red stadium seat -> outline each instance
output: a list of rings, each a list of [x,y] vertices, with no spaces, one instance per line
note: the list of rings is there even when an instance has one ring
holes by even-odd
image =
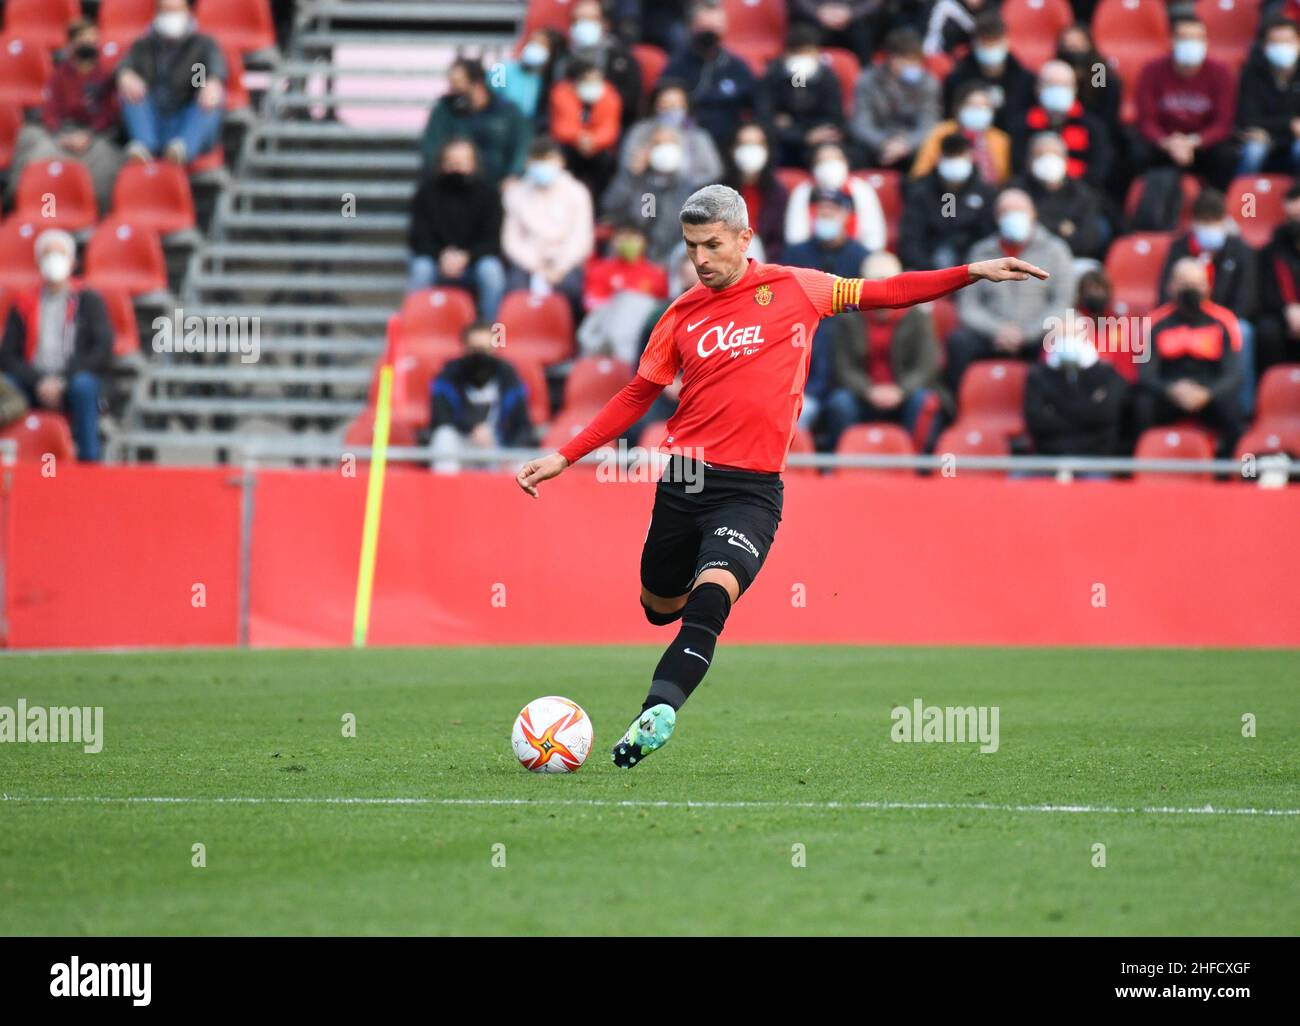
[[[41,279],[34,255],[35,238],[47,227],[40,222],[24,217],[12,216],[0,224],[0,289],[15,290],[40,285]]]
[[[566,34],[572,19],[572,0],[529,0],[522,35],[525,38],[531,35],[539,28],[551,28]]]
[[[1135,459],[1157,460],[1206,460],[1213,459],[1215,446],[1211,435],[1204,430],[1184,424],[1152,427],[1142,433],[1137,442],[1134,454]],[[1169,480],[1171,476],[1167,473],[1139,472],[1134,477],[1138,480]],[[1188,475],[1179,474],[1177,478],[1186,479]],[[1203,478],[1210,475],[1194,475]]]
[[[774,173],[778,181],[789,191],[793,191],[798,185],[811,181],[811,176],[808,171],[798,168],[779,167],[774,169]]]
[[[8,106],[0,106],[0,170],[7,170],[12,164],[17,137],[22,127],[22,111],[16,107]]]
[[[652,92],[668,61],[668,56],[661,48],[650,44],[637,43],[632,46],[632,54],[637,63],[640,73],[642,92],[646,97]]]
[[[896,424],[885,422],[854,425],[843,432],[836,447],[836,454],[868,454],[906,456],[915,455],[916,450],[911,437],[905,429]],[[873,472],[909,476],[913,471],[901,469],[878,469]],[[864,467],[854,472],[864,472]]]
[[[1300,460],[1300,422],[1296,422],[1293,426],[1267,427],[1253,427],[1239,439],[1234,456],[1239,462],[1247,455],[1263,456],[1283,453],[1294,459]]]
[[[1184,231],[1189,227],[1192,206],[1201,189],[1200,181],[1192,174],[1183,174],[1180,178],[1182,201],[1177,224],[1177,230]],[[1125,199],[1125,216],[1131,223],[1140,201],[1144,180],[1143,176],[1137,176],[1130,184]]]
[[[503,349],[503,358],[509,362],[519,376],[528,394],[528,406],[530,419],[535,426],[547,423],[551,417],[549,391],[543,367],[540,362],[526,355],[514,356],[505,354]]]
[[[157,5],[156,0],[101,0],[98,11],[98,27],[102,38],[123,39],[131,41],[142,35],[148,30],[156,12]]]
[[[977,427],[967,427],[960,424],[955,424],[943,432],[936,441],[934,453],[939,456],[1006,456],[1010,454],[1009,440],[1001,433],[984,431]],[[994,476],[1002,476],[1003,472],[975,471],[965,476],[979,478]],[[959,460],[957,471],[960,472]]]
[[[498,311],[497,321],[503,326],[506,349],[512,354],[525,353],[548,365],[569,358],[573,352],[573,336],[572,313],[568,302],[561,294],[535,295],[527,290],[514,290],[506,295]]]
[[[440,286],[411,293],[405,299],[400,311],[401,339],[403,348],[448,349],[459,352],[462,346],[461,333],[463,328],[475,320],[475,306],[470,293],[463,288]]]
[[[49,51],[39,44],[26,42],[21,39],[7,36],[0,39],[0,106],[12,106],[20,108],[31,108],[40,105],[44,98],[44,88],[52,73],[52,61]]]
[[[584,429],[595,411],[587,408],[587,410],[563,411],[555,418],[542,440],[541,447],[548,450],[555,450],[567,443]]]
[[[228,66],[228,73],[226,85],[225,106],[226,111],[233,112],[250,109],[251,98],[245,82],[245,68],[242,56],[239,51],[231,47],[222,47]]]
[[[394,369],[393,402],[393,418],[418,427],[429,425],[431,418],[431,384],[449,361],[460,353],[421,351],[402,352],[397,358]],[[371,388],[370,403],[372,409],[377,403],[380,362],[376,366]]]
[[[814,440],[810,432],[804,429],[796,428],[790,443],[788,454],[815,454],[816,450]],[[816,467],[801,467],[786,470],[787,475],[794,474],[805,476],[816,476],[820,473]]]
[[[1009,439],[1025,433],[1024,408],[1024,394],[1029,365],[1019,360],[983,360],[971,364],[964,374],[959,386],[957,426],[1001,435]]]
[[[19,462],[39,462],[49,455],[53,455],[56,461],[75,459],[75,447],[67,421],[62,415],[46,411],[31,411],[13,423],[0,430],[0,440],[17,441],[17,458]]]
[[[1063,29],[1073,23],[1074,17],[1070,4],[1065,0],[1004,0],[999,11],[1007,26],[1009,47],[1017,59],[1035,73],[1045,61],[1055,56],[1058,36]]]
[[[1277,174],[1239,176],[1230,183],[1226,198],[1227,213],[1238,223],[1243,241],[1252,247],[1258,248],[1268,244],[1276,228],[1285,221],[1284,198],[1293,181],[1290,176]]]
[[[632,378],[633,369],[621,361],[608,357],[588,357],[577,360],[573,365],[565,383],[563,409],[567,411],[582,410],[598,410]]]
[[[1257,392],[1256,424],[1277,420],[1292,420],[1300,422],[1300,364],[1279,364],[1268,369],[1261,380]]]
[[[127,163],[119,173],[115,183],[112,200],[112,215],[140,228],[146,228],[163,235],[194,228],[196,224],[195,208],[188,176],[183,169],[170,162],[151,161],[146,163],[134,161]]]
[[[856,82],[861,70],[861,65],[856,55],[850,50],[834,47],[823,47],[823,60],[829,63],[841,86],[843,111],[846,119],[850,117],[853,109]]]
[[[274,27],[269,0],[198,0],[195,11],[201,30],[217,39],[224,46],[245,53],[273,49],[276,44]]]
[[[769,60],[781,53],[785,43],[787,27],[787,0],[723,0],[723,6],[727,14],[727,37],[724,44],[730,51],[745,60],[760,78]]]
[[[351,447],[368,447],[373,443],[375,420],[375,412],[372,408],[361,412],[347,427],[344,434],[343,445]],[[416,445],[416,428],[413,424],[394,418],[390,419],[389,438],[389,446],[412,447]]]
[[[1260,0],[1198,0],[1195,7],[1196,15],[1206,24],[1209,57],[1237,67],[1244,61],[1254,40],[1260,17]]]
[[[73,232],[80,232],[94,225],[98,218],[93,182],[87,168],[79,161],[62,158],[28,164],[23,170],[19,181],[16,199],[16,212],[50,228],[58,228]]]
[[[1164,0],[1100,0],[1094,11],[1091,27],[1097,49],[1124,81],[1126,98],[1133,96],[1139,73],[1146,63],[1169,52],[1170,38],[1167,10]]]
[[[4,33],[50,49],[60,48],[67,43],[69,25],[81,18],[81,0],[7,0],[4,6]]]
[[[138,325],[133,303],[128,293],[118,290],[97,290],[107,308],[114,335],[113,355],[121,357],[141,350]]]
[[[165,291],[168,287],[165,262],[161,243],[156,233],[110,216],[98,226],[86,247],[85,260],[87,283],[98,290],[123,290],[134,296],[152,292]]]
[[[1105,271],[1112,284],[1112,301],[1115,313],[1121,316],[1148,314],[1158,303],[1159,279],[1174,233],[1134,233],[1114,239],[1108,250],[1105,261]]]
[[[871,169],[863,171],[854,171],[853,175],[862,179],[872,186],[878,197],[887,226],[887,248],[893,249],[897,240],[897,235],[903,207],[902,176],[899,171],[886,169]]]
[[[946,357],[946,342],[949,335],[960,324],[956,304],[950,297],[942,297],[929,303],[931,320],[935,335],[940,347],[941,357]]]
[[[215,171],[224,166],[225,160],[224,148],[219,143],[206,153],[198,155],[186,168],[187,173],[192,177],[196,175],[205,174]]]

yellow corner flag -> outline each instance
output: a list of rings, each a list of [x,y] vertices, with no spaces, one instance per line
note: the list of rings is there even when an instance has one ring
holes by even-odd
[[[387,450],[389,439],[396,357],[399,337],[398,319],[395,315],[389,322],[386,350],[379,371],[379,385],[373,427],[372,447],[354,614],[353,645],[357,648],[365,647],[368,631],[380,523]]]

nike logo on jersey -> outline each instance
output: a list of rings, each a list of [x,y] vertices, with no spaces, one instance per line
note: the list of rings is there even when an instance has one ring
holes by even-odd
[[[706,666],[709,665],[709,660],[700,654],[693,651],[688,647],[684,649],[684,653],[700,659],[706,663]]]
[[[686,327],[688,331],[693,331],[701,325],[711,319],[707,317],[694,323],[688,323]]]

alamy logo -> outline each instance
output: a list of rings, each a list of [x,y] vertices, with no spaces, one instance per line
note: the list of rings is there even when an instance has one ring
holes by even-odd
[[[56,963],[51,968],[50,994],[54,997],[130,997],[134,1006],[149,1006],[151,999],[151,963],[82,963],[76,955],[67,963]]]
[[[103,745],[103,707],[28,707],[26,699],[19,699],[16,707],[0,706],[0,743],[80,743],[87,754],[99,754]]]
[[[923,742],[928,743],[968,743],[979,742],[981,754],[995,753],[999,747],[1000,707],[949,707],[925,706],[921,698],[916,698],[911,707],[898,706],[891,710],[892,727],[890,732],[891,740],[897,743]]]
[[[757,347],[764,342],[759,325],[740,328],[736,328],[733,321],[724,326],[718,325],[704,332],[697,341],[697,353],[702,358],[707,358],[715,352],[737,350],[733,355],[750,354],[757,351]]]

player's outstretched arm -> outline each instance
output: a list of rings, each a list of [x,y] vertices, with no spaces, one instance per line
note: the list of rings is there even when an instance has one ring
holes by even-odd
[[[523,490],[534,498],[538,497],[537,485],[558,475],[569,466],[569,461],[561,454],[556,452],[535,460],[531,460],[524,464],[517,475],[517,482]]]
[[[1048,272],[1032,264],[1014,257],[1005,257],[983,261],[968,264],[968,272],[972,281],[983,280],[994,282],[1026,280],[1031,276],[1046,281],[1050,276]]]

